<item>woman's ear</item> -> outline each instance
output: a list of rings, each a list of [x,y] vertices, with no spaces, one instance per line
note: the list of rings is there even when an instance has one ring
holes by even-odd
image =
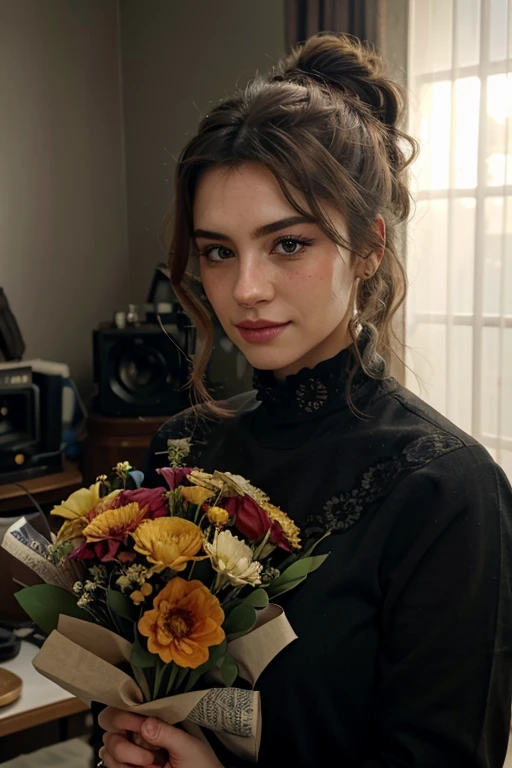
[[[382,216],[378,214],[374,221],[373,228],[381,241],[382,245],[377,250],[373,251],[365,258],[359,258],[356,271],[356,277],[362,280],[368,280],[377,272],[385,252],[386,236],[386,227],[385,222]]]

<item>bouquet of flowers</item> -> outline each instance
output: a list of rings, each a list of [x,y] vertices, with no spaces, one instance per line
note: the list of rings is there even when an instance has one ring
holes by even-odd
[[[211,473],[181,465],[180,440],[176,443],[171,466],[159,469],[162,487],[143,488],[143,474],[125,462],[117,464],[110,476],[102,475],[92,487],[79,489],[51,512],[65,520],[53,542],[32,544],[29,524],[16,525],[6,533],[3,546],[22,560],[24,545],[31,553],[26,563],[46,582],[22,589],[16,596],[27,613],[49,636],[33,663],[40,672],[80,698],[163,719],[170,724],[180,723],[190,732],[201,737],[201,728],[210,728],[227,747],[243,758],[257,761],[261,727],[259,694],[254,688],[263,669],[289,643],[297,639],[281,608],[273,600],[298,585],[328,557],[312,555],[314,546],[303,552],[298,526],[260,490],[242,477],[218,470]]]

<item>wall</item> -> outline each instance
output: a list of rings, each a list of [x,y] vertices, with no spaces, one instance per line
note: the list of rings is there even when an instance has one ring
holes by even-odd
[[[203,113],[238,84],[244,84],[256,70],[267,71],[284,52],[284,19],[283,0],[190,0],[186,2],[120,0],[127,177],[131,293],[132,301],[144,302],[155,265],[167,257],[158,240],[161,223],[171,201],[175,160]]]
[[[128,269],[124,161],[120,77],[118,7],[116,0],[0,0],[0,285],[4,287],[27,344],[26,358],[40,357],[69,363],[72,373],[86,396],[90,390],[92,365],[91,330],[99,321],[110,318],[114,308],[124,306],[128,298]]]

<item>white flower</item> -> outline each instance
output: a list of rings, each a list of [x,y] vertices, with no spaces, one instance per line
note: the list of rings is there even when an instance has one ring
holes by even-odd
[[[221,531],[216,530],[212,543],[205,541],[203,545],[204,549],[209,556],[213,567],[220,577],[217,581],[218,588],[227,582],[235,586],[253,585],[253,586],[261,584],[261,575],[262,564],[253,560],[253,552],[250,547],[227,530]]]

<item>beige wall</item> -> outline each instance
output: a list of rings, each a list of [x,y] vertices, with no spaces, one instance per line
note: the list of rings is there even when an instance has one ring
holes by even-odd
[[[166,260],[166,255],[159,243],[161,221],[171,201],[174,160],[197,125],[201,115],[238,84],[244,84],[256,70],[267,71],[284,51],[284,21],[283,0],[190,0],[172,2],[168,0],[120,0],[126,146],[131,292],[134,301],[144,301],[154,267],[158,261]]]
[[[38,357],[67,362],[85,394],[89,393],[92,374],[91,330],[101,320],[110,318],[114,307],[124,305],[128,299],[128,264],[119,51],[118,7],[116,0],[0,0],[0,281],[18,318],[27,346],[26,357]]]
[[[155,264],[165,258],[158,239],[162,219],[170,203],[174,160],[203,111],[259,68],[264,71],[283,53],[283,0],[186,0],[149,0],[0,0],[0,281],[18,318],[27,346],[26,357],[39,357],[66,362],[85,395],[90,393],[92,378],[91,332],[100,320],[109,319],[114,309],[145,298]],[[126,126],[126,156],[123,144]]]

